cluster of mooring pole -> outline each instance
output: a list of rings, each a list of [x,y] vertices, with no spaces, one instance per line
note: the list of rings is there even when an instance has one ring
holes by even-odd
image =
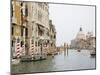
[[[64,43],[64,56],[66,56],[66,52],[68,57],[68,44]],[[66,51],[67,49],[67,53]]]

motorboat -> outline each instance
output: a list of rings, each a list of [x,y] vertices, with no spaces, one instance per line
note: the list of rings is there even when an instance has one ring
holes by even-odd
[[[90,53],[91,56],[95,56],[96,55],[96,51],[95,50],[91,50]]]

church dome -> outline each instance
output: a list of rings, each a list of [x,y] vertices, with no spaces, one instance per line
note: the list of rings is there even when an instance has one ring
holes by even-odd
[[[77,34],[76,39],[85,39],[86,37],[81,27],[80,28],[80,29],[78,33]]]

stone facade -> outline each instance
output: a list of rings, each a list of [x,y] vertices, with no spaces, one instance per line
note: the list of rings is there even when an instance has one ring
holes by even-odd
[[[54,53],[55,55],[56,51],[56,31],[55,27],[52,23],[52,20],[49,20],[50,29],[49,33],[50,39],[49,47],[50,47],[48,50],[48,54],[53,54]]]
[[[95,47],[96,43],[96,37],[92,35],[94,34],[90,33],[92,32],[88,32],[86,36],[86,48],[91,49],[96,49],[96,45]]]
[[[75,39],[71,40],[71,48],[83,48],[84,43],[85,45],[84,41],[86,38],[86,37],[85,33],[84,33],[82,28],[80,26],[79,32],[77,34]]]
[[[56,33],[54,25],[49,21],[49,7],[47,3],[46,2],[40,3],[42,2],[29,2],[19,1],[13,0],[12,3],[12,15],[14,15],[10,18],[12,18],[11,22],[12,20],[12,26],[11,24],[12,29],[13,30],[11,30],[13,34],[10,36],[12,36],[11,41],[12,39],[12,44],[14,44],[13,42],[14,40],[17,41],[18,39],[21,46],[20,45],[21,49],[24,45],[24,54],[21,55],[28,55],[30,56],[40,54],[45,54],[47,55],[49,49],[50,51],[50,48],[51,42],[55,48],[56,46]],[[13,52],[11,53],[14,53],[15,49],[16,48],[12,45]],[[17,43],[16,41],[15,45]]]
[[[12,46],[11,44],[12,48],[11,46],[12,50],[12,55],[16,55],[13,53],[15,53],[15,49],[16,43],[22,42],[21,41],[22,37],[23,39],[21,30],[22,26],[22,20],[21,7],[21,2],[17,2],[16,0],[12,0],[12,4],[10,5],[12,5],[11,16],[11,42]]]
[[[82,28],[80,28],[80,30],[76,36],[76,38],[72,40],[71,41],[71,48],[82,49],[94,49],[95,47],[95,43],[96,39],[95,41],[96,37],[94,36],[93,35],[91,32],[89,32],[86,34],[82,32]]]
[[[29,50],[29,55],[31,55],[31,46],[30,48],[32,41],[34,45],[34,54],[37,54],[46,53],[46,51],[43,51],[46,49],[43,49],[45,45],[47,48],[48,46],[48,45],[50,38],[48,34],[49,32],[49,19],[48,4],[46,3],[41,3],[37,2],[39,3],[35,2],[33,3],[31,2],[27,2],[28,7],[29,9],[28,8],[29,12],[28,20],[29,22],[28,23],[29,27],[28,25],[29,29],[29,32],[28,30],[29,34],[29,38],[28,42],[31,42],[29,43],[28,44],[30,49]],[[41,46],[42,48],[42,49],[41,51]]]

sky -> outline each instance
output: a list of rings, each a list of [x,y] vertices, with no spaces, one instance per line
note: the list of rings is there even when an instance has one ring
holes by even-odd
[[[78,32],[80,27],[82,27],[84,33],[88,32],[89,31],[93,32],[94,36],[95,34],[95,7],[91,6],[85,6],[73,5],[69,5],[65,4],[67,5],[61,4],[49,4],[49,16],[52,21],[52,22],[55,26],[57,34],[56,35],[56,42],[57,46],[63,45],[64,43],[65,42],[69,44],[70,44],[70,41],[75,38]]]

